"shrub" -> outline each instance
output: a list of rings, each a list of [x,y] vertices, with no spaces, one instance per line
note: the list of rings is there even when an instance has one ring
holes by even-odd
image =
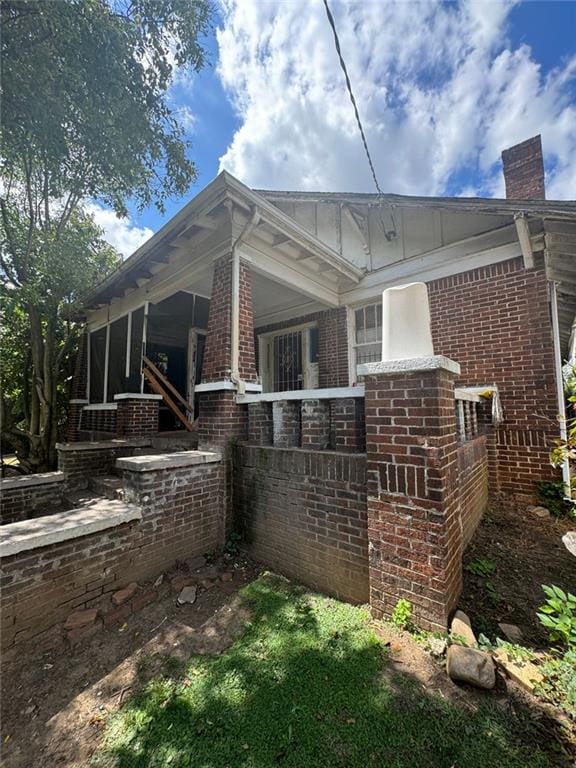
[[[571,515],[571,504],[565,497],[565,490],[563,481],[538,481],[536,484],[538,498],[541,504],[546,507],[553,516],[559,518]]]
[[[536,691],[539,695],[565,710],[572,718],[576,718],[576,650],[567,650],[563,656],[549,658],[540,668],[544,680],[536,687]]]
[[[552,642],[560,641],[571,649],[576,649],[576,596],[570,593],[565,593],[560,587],[542,585],[542,589],[548,598],[545,604],[541,606],[537,615],[542,625],[550,630],[549,635]]]

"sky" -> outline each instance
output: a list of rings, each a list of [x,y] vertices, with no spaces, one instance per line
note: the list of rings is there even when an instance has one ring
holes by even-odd
[[[548,199],[576,199],[576,0],[519,2],[490,0],[453,2],[402,0],[329,0],[381,189],[385,192],[415,195],[504,197],[500,151],[538,133],[542,134]],[[93,202],[90,209],[111,243],[127,257],[224,168],[251,187],[319,191],[375,191],[322,1],[323,0],[216,0],[215,32],[208,38],[209,63],[200,74],[176,73],[168,97],[192,145],[190,155],[198,169],[198,179],[185,197],[170,201],[163,215],[152,207],[140,212],[131,205],[129,218],[122,220]]]

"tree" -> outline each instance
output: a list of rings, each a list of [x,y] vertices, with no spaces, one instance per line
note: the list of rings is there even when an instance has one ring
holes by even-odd
[[[77,331],[72,320],[71,303],[100,279],[115,259],[81,206],[88,200],[97,199],[125,216],[129,199],[144,207],[154,202],[161,210],[167,197],[184,194],[196,176],[195,168],[188,156],[189,148],[169,102],[169,88],[176,68],[199,70],[205,61],[201,38],[209,29],[210,9],[207,0],[62,0],[56,4],[38,0],[2,0],[0,6],[2,29],[1,41],[2,155],[0,170],[0,248],[5,324],[4,340],[10,352],[2,354],[14,386],[3,377],[3,432],[28,466],[40,471],[53,466],[57,423],[57,396]],[[21,344],[10,353],[17,338]]]

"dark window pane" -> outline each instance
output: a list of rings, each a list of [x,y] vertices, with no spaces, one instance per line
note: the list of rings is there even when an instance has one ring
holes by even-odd
[[[309,328],[309,363],[318,363],[318,328]]]
[[[106,337],[106,326],[90,334],[90,401],[93,403],[102,403],[104,398],[104,376]]]
[[[141,366],[143,335],[144,319],[144,307],[132,312],[132,323],[129,355],[130,353],[130,361],[129,376],[125,381],[125,392],[138,393],[141,388]]]
[[[114,395],[125,392],[126,379],[125,374],[126,360],[128,317],[124,316],[111,324],[110,329],[109,355],[108,358],[108,379],[107,396],[108,402],[114,402]]]

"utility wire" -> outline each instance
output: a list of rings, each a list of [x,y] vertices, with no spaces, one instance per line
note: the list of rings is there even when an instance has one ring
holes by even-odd
[[[336,28],[334,19],[328,4],[328,0],[323,0],[324,5],[330,26],[332,30],[336,49],[345,79],[349,96],[352,103],[357,123],[375,186],[379,196],[383,198],[384,195],[379,184],[365,134],[352,88],[346,65],[344,60],[338,35]],[[396,230],[394,218],[391,210],[392,229],[389,232],[382,221],[382,225],[386,239],[391,241],[396,235]]]
[[[340,43],[333,16],[330,10],[327,0],[323,0],[329,23],[332,29],[336,49],[342,70],[344,74],[347,88],[354,110],[356,119],[370,168],[375,186],[379,195],[384,195],[379,185],[372,159],[369,150],[365,134],[359,113],[345,62],[341,50]]]

